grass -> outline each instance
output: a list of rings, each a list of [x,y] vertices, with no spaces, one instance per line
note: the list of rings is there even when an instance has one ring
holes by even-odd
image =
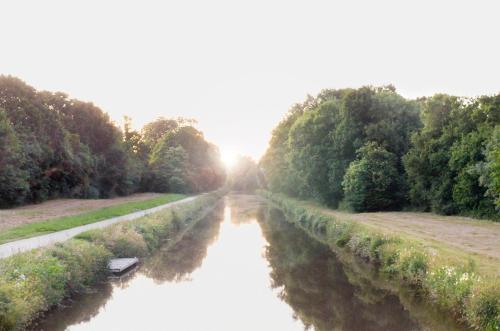
[[[45,312],[73,294],[84,291],[95,283],[105,279],[107,275],[107,263],[111,257],[134,256],[140,257],[148,255],[169,239],[179,238],[194,224],[211,210],[224,192],[214,192],[199,197],[192,201],[128,222],[117,223],[103,229],[93,230],[81,234],[77,237],[56,245],[14,255],[8,258],[0,260],[0,331],[13,330],[22,330]]]
[[[260,192],[286,213],[287,220],[296,224],[317,239],[343,251],[350,252],[376,265],[388,279],[405,285],[432,302],[441,309],[450,313],[458,320],[477,330],[485,330],[489,331],[500,330],[500,281],[497,276],[499,264],[483,266],[484,260],[475,255],[442,245],[432,244],[414,237],[385,232],[380,228],[339,218],[306,202],[293,199],[280,194]]]
[[[62,217],[24,225],[12,228],[0,233],[0,244],[16,240],[47,234],[101,221],[114,217],[125,215],[134,212],[151,208],[171,202],[185,198],[187,195],[179,194],[166,194],[159,197],[143,201],[130,202],[94,210],[86,213],[70,216]]]

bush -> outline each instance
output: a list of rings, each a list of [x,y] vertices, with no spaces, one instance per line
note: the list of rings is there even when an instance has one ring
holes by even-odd
[[[467,317],[471,324],[478,330],[495,331],[500,330],[500,281],[497,281],[492,284],[480,284],[474,287],[473,287],[467,309]]]
[[[396,264],[399,258],[399,244],[392,242],[394,243],[389,243],[379,247],[378,251],[380,264],[382,268],[382,271],[390,275],[395,275],[398,271]]]
[[[351,240],[353,229],[354,227],[352,223],[339,223],[334,225],[336,226],[332,227],[334,228],[333,233],[335,240],[335,244],[339,247],[344,247]]]
[[[112,255],[104,246],[90,243],[82,240],[75,239],[62,243],[56,244],[53,248],[48,250],[48,253],[59,260],[65,267],[67,271],[67,289],[71,292],[81,292],[91,285],[103,280],[107,275],[107,265]]]
[[[147,244],[141,234],[139,233],[129,224],[118,223],[102,230],[92,230],[81,234],[76,237],[79,239],[87,240],[96,244],[102,245],[112,252],[113,256],[118,258],[125,257],[144,257],[148,252]]]
[[[19,321],[19,316],[18,316],[21,312],[15,309],[16,307],[12,301],[13,296],[12,291],[6,285],[0,283],[0,331],[5,331],[10,330],[14,328],[18,319]]]
[[[371,240],[370,236],[362,233],[358,234],[353,234],[350,239],[347,245],[355,254],[367,260],[371,259],[370,258],[370,252]]]
[[[0,311],[0,321],[3,321],[12,328],[16,328],[28,323],[33,319],[37,317],[39,312],[47,310],[50,307],[60,302],[64,298],[67,271],[64,265],[56,258],[49,255],[43,250],[18,254],[0,261],[0,297],[2,309]]]
[[[166,213],[159,215],[155,215],[138,221],[134,223],[134,227],[137,232],[141,234],[150,252],[159,247],[164,239],[170,234],[174,234],[180,229],[176,214],[174,210],[170,210],[170,213]]]
[[[406,280],[411,284],[420,286],[425,278],[428,268],[428,256],[419,249],[412,247],[406,247],[404,246],[399,248],[400,250],[397,261],[395,265],[402,277]]]
[[[472,271],[461,268],[457,268],[453,266],[441,266],[430,272],[425,280],[425,286],[432,298],[442,307],[451,310],[456,314],[460,314],[465,311],[465,307],[466,301],[470,296],[473,285],[479,281],[479,277]]]

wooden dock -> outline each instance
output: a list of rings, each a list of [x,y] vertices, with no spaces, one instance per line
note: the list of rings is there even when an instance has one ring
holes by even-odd
[[[111,259],[109,263],[108,264],[108,268],[111,272],[116,273],[121,273],[130,268],[136,265],[139,261],[139,259],[134,257],[135,258],[123,258]]]

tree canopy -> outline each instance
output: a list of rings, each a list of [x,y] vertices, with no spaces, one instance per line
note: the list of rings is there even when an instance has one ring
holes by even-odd
[[[144,126],[141,133],[132,129],[130,117],[126,119],[123,131],[110,120],[109,116],[93,104],[69,98],[65,93],[38,91],[17,78],[9,76],[0,76],[0,204],[3,207],[61,197],[97,198],[128,194],[139,191],[157,191],[198,192],[215,189],[223,183],[225,175],[215,146],[205,141],[203,134],[194,128],[192,120],[161,118]],[[167,167],[171,172],[158,174]]]
[[[308,96],[304,102],[294,105],[274,130],[267,150],[260,162],[268,188],[273,191],[280,192],[301,198],[313,199],[334,207],[342,206],[352,210],[359,211],[412,208],[447,214],[457,213],[482,217],[498,218],[499,188],[499,156],[500,95],[467,99],[441,94],[415,100],[408,100],[397,94],[393,86],[369,87],[354,89],[324,90],[315,97]]]

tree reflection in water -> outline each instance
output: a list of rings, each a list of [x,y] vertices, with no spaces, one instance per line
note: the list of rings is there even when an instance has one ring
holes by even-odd
[[[284,220],[283,215],[280,211],[271,208],[259,214],[258,220],[263,230],[264,236],[269,243],[266,250],[265,255],[271,266],[272,287],[281,288],[280,297],[293,308],[295,315],[309,328],[313,327],[317,330],[418,330],[418,324],[410,318],[408,312],[404,310],[397,297],[384,291],[377,291],[379,296],[369,301],[363,300],[356,293],[357,289],[348,281],[341,264],[336,258],[334,253],[326,246],[310,238],[303,232]]]
[[[72,300],[65,303],[66,306],[62,306],[57,309],[50,312],[50,318],[41,320],[31,327],[32,330],[45,331],[64,331],[68,325],[79,324],[90,320],[99,313],[101,309],[106,303],[111,296],[113,287],[111,283],[105,283],[84,294],[75,296]]]
[[[144,274],[158,282],[173,281],[179,281],[185,279],[192,272],[199,267],[206,255],[208,246],[217,239],[221,222],[223,218],[224,206],[221,202],[215,209],[199,222],[175,244],[167,250],[163,250],[146,260],[137,273]],[[87,293],[76,296],[66,304],[48,313],[48,318],[42,319],[32,326],[32,330],[49,331],[58,331],[66,330],[67,326],[86,322],[98,315],[112,295],[113,287],[125,288],[130,284],[129,280],[134,277],[134,271],[123,278],[115,279],[110,282],[99,285]]]
[[[165,247],[159,252],[147,260],[141,268],[142,273],[160,283],[167,281],[174,282],[189,280],[190,274],[195,270],[201,266],[203,260],[207,254],[207,249],[218,237],[220,225],[223,219],[224,206],[221,202],[214,210],[201,220],[191,229],[176,243],[170,247]]]
[[[54,311],[35,329],[40,330],[63,330],[76,324],[78,329],[100,330],[105,325],[115,325],[118,321],[123,328],[135,326],[135,319],[126,319],[135,311],[140,317],[137,326],[144,322],[144,329],[164,330],[167,326],[172,329],[186,329],[186,316],[196,316],[191,330],[198,330],[200,325],[213,324],[211,330],[234,330],[234,326],[223,328],[230,318],[239,326],[251,330],[289,330],[290,326],[320,331],[327,330],[448,330],[440,317],[428,313],[429,308],[403,301],[372,281],[370,274],[344,258],[343,254],[336,255],[329,247],[308,236],[305,232],[285,220],[283,214],[256,196],[242,195],[230,195],[206,217],[191,228],[176,242],[167,243],[158,253],[148,259],[131,278],[102,285],[93,293],[76,298],[71,307]],[[164,313],[169,311],[168,319]]]

